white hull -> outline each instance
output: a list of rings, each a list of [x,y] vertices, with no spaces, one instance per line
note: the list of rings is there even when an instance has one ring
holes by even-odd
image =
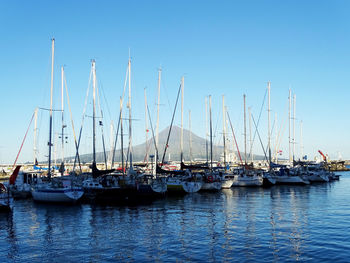
[[[232,186],[240,186],[251,187],[262,186],[263,184],[263,178],[259,176],[242,176],[238,175],[240,176],[235,176],[234,179]]]
[[[80,188],[50,188],[47,187],[43,188],[37,188],[32,190],[32,196],[35,201],[46,202],[58,202],[67,203],[74,202],[80,199],[84,193],[84,191]]]
[[[203,183],[203,184],[200,190],[207,191],[216,191],[221,190],[222,184],[222,182],[211,182],[209,183]]]
[[[197,192],[201,189],[202,185],[202,182],[198,182],[184,181],[178,178],[169,177],[168,180],[167,185],[167,189],[169,192],[188,193],[192,193]]]
[[[182,186],[185,192],[188,193],[193,193],[197,192],[201,189],[202,185],[202,182],[190,182],[184,181],[183,183],[182,181]]]
[[[153,179],[153,180],[150,185],[152,189],[155,193],[165,193],[167,190],[167,184],[165,178],[164,179],[162,178],[156,178],[158,179]]]
[[[232,187],[234,180],[235,179],[224,179],[221,183],[221,188],[224,189],[228,189]]]
[[[299,176],[293,176],[283,175],[281,176],[276,176],[272,177],[276,180],[276,184],[293,184],[306,185],[311,183],[308,180],[304,179]]]

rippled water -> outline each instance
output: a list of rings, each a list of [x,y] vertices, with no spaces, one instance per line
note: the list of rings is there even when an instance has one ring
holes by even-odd
[[[308,186],[275,186],[269,189],[255,188],[234,188],[217,193],[201,193],[158,200],[147,206],[127,207],[97,206],[90,205],[64,206],[36,204],[30,200],[16,201],[13,214],[0,213],[0,262],[116,262],[120,261],[135,262],[186,262],[190,261],[211,262],[323,262],[327,261],[340,262],[350,262],[350,172],[343,173],[339,181]]]

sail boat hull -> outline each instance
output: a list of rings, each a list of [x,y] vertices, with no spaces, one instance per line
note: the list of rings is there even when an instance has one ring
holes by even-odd
[[[276,184],[297,185],[307,185],[311,183],[309,181],[304,179],[299,176],[294,176],[282,175],[278,175],[273,177],[276,181]]]
[[[199,182],[193,181],[188,181],[182,180],[179,178],[174,177],[170,177],[168,178],[167,187],[168,193],[176,193],[180,194],[193,193],[198,192],[201,188],[203,183],[198,181]]]
[[[234,180],[235,179],[224,179],[222,182],[221,188],[224,189],[228,189],[232,187]]]
[[[220,181],[218,182],[211,182],[203,183],[203,184],[200,190],[203,191],[217,191],[221,190],[222,186],[222,182]]]
[[[155,193],[162,194],[166,193],[167,189],[166,177],[162,178],[156,178],[156,179],[152,181],[150,185],[152,189]]]
[[[241,176],[235,176],[232,186],[252,187],[256,187],[264,185],[263,184],[263,178],[259,176],[248,176],[245,175]]]
[[[269,173],[264,173],[263,178],[263,185],[264,187],[268,187],[272,186],[276,184],[276,179],[272,177]]]
[[[42,188],[34,188],[32,191],[32,196],[34,201],[42,202],[59,203],[73,203],[77,201],[83,196],[84,192],[81,188],[56,188],[44,187]]]

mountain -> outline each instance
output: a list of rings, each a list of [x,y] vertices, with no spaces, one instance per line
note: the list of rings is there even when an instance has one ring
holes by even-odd
[[[180,141],[181,129],[177,126],[172,126],[171,132],[166,152],[165,161],[169,161],[169,159],[173,161],[180,161]],[[206,140],[192,133],[192,160],[206,160]],[[146,153],[146,141],[145,143],[137,145],[133,147],[133,161],[136,162],[144,161]],[[159,159],[161,162],[162,159],[166,143],[169,131],[169,127],[168,127],[159,133],[159,145],[158,149],[159,153]],[[190,137],[190,131],[185,129],[183,130],[184,152],[184,161],[190,161],[190,145],[189,141]],[[223,146],[213,145],[213,160],[218,161],[223,154]],[[150,130],[149,134],[149,138],[151,138],[147,141],[148,151],[149,155],[155,155],[154,145],[154,141],[152,137],[152,133]],[[81,162],[91,162],[92,158],[92,154],[85,154],[80,156]],[[104,155],[102,151],[96,154],[97,162],[104,162]],[[115,161],[120,162],[121,160],[120,149],[117,149],[115,155]],[[254,159],[263,159],[263,156],[255,156]],[[124,150],[124,154],[127,155],[127,146]],[[208,147],[210,147],[209,143],[208,139]]]

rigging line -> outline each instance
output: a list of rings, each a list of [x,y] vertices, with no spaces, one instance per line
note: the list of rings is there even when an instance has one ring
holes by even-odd
[[[262,112],[266,97],[267,93],[268,90],[266,88],[265,93],[262,105],[261,106],[261,107],[258,120],[257,125],[257,127],[258,127],[261,117]],[[254,143],[257,132],[257,128],[256,128],[254,134],[251,145],[250,150],[250,157],[252,153],[252,150]]]
[[[156,152],[156,163],[158,163],[158,149],[156,143],[154,132],[151,118],[149,108],[147,104],[147,108],[149,116],[149,120],[151,128],[153,140]]]
[[[163,84],[163,89],[165,92],[166,97],[168,104],[168,109],[170,113],[172,112],[171,109],[171,104],[170,103],[168,91],[166,86]]]
[[[148,162],[147,157],[150,151],[151,144],[149,141],[149,144],[146,140],[145,145],[146,143],[146,150],[143,162],[147,164],[148,165]],[[146,162],[147,160],[147,163]]]
[[[105,146],[104,134],[103,125],[103,112],[101,107],[99,91],[99,87],[96,88],[97,92],[97,101],[99,110],[100,110],[102,122],[101,120],[99,123],[101,127],[102,138],[103,150],[105,162],[105,169],[107,169],[107,160]]]
[[[40,110],[53,111],[53,112],[56,111],[62,112],[62,110],[58,110],[45,108],[39,107]]]
[[[167,150],[170,137],[171,131],[173,124],[174,119],[177,106],[178,102],[181,89],[182,85],[181,83],[178,90],[178,92],[177,97],[174,109],[172,118],[170,128],[169,126],[169,130],[166,143],[165,148],[163,154],[162,161],[162,165],[164,162],[166,151]]]
[[[222,136],[216,136],[216,135],[218,132],[218,127],[220,112],[216,113],[219,115],[217,115],[218,117],[216,118],[216,122],[214,132],[214,136],[213,136],[215,139],[214,138],[214,144],[218,144],[220,142],[221,138],[220,137]],[[217,137],[218,137],[220,138],[217,139]],[[215,140],[216,139],[216,141]]]
[[[122,98],[122,102],[121,102],[123,106],[124,97],[125,97],[127,83],[129,70],[129,67],[127,66],[126,74],[125,78],[123,91]]]
[[[40,133],[43,123],[43,115],[44,114],[40,113],[37,127],[37,138],[42,138],[40,137]],[[37,149],[36,148],[37,152],[37,159],[38,157],[38,156],[40,153],[39,149],[41,148],[38,146],[40,144],[38,139],[37,144],[38,147],[36,147]]]
[[[271,131],[271,135],[272,134],[274,130],[275,126],[275,119],[272,125]],[[268,149],[268,144],[265,149],[267,153]],[[277,126],[277,125],[276,124],[276,126]],[[271,146],[271,148],[272,148],[272,147]]]
[[[99,84],[100,82],[99,86],[101,90],[102,96],[106,105],[108,114],[110,119],[112,119],[111,114],[110,108],[108,102],[106,98],[106,95],[103,87],[102,82],[103,81],[99,80]]]
[[[284,124],[286,123],[288,119],[288,115],[287,118],[284,120],[283,125],[282,123],[283,127],[283,128],[281,136],[280,136],[278,144],[276,148],[276,153],[274,154],[276,154],[275,158],[277,159],[277,152],[280,147],[282,140],[283,137],[286,129],[287,125]],[[282,127],[281,125],[281,130],[282,128]]]
[[[278,134],[276,143],[275,144],[275,156],[274,156],[277,161],[278,154],[277,156],[278,152],[279,147],[280,149],[280,144],[282,140],[285,130],[286,126],[284,126],[286,121],[288,122],[288,116],[287,114],[287,118],[283,119],[282,123],[281,121],[281,126]],[[287,108],[289,103],[287,100]],[[282,130],[282,135],[281,133]]]
[[[268,163],[267,153],[266,155],[265,147],[263,145],[260,135],[258,131],[257,125],[253,116],[253,114],[251,115],[252,117],[252,119],[256,129],[256,131],[258,135],[259,140],[261,144],[262,149],[263,149],[266,160]]]
[[[20,154],[24,143],[28,133],[30,127],[32,122],[35,115],[35,113],[34,111],[29,124],[24,137],[22,142],[18,153],[14,162],[13,168],[14,168],[17,162],[18,158]]]
[[[75,167],[76,161],[81,140],[83,126],[84,124],[86,108],[87,108],[87,103],[89,95],[89,91],[91,84],[92,74],[92,70],[91,68],[90,73],[88,85],[85,101],[83,111],[83,115],[80,129],[79,133],[78,142],[77,152],[76,153],[74,162],[73,167],[74,169]]]
[[[119,128],[121,123],[120,123],[122,120],[121,115],[122,117],[122,98],[120,98],[120,112],[119,116],[118,123],[116,131],[116,134],[114,142],[112,157],[111,164],[111,169],[112,169],[114,164],[115,152],[117,144],[119,132]]]
[[[110,125],[110,138],[109,143],[110,141],[110,150],[108,156],[108,162],[111,163],[112,154],[113,150],[114,142],[114,136],[115,126],[113,120],[111,120]]]
[[[127,66],[126,74],[124,84],[122,97],[121,95],[120,100],[120,106],[119,110],[120,110],[118,122],[115,139],[114,142],[113,152],[111,164],[111,170],[114,164],[115,153],[118,139],[119,129],[122,120],[121,117],[122,117],[123,103],[126,90],[127,82],[129,67]],[[122,149],[121,149],[122,151],[124,150]]]
[[[226,112],[228,117],[231,129],[235,144],[236,144],[237,151],[241,162],[241,165],[243,165],[243,163],[239,149],[236,139],[236,138],[232,124],[229,113],[227,112],[229,111]]]
[[[78,150],[78,145],[75,130],[73,118],[72,113],[70,101],[68,90],[67,81],[65,76],[64,74],[64,79],[66,91],[68,107],[69,107],[70,115],[72,126],[73,133],[75,146],[80,170],[81,173],[82,171],[80,159],[80,156]],[[74,172],[74,167],[73,170]]]

